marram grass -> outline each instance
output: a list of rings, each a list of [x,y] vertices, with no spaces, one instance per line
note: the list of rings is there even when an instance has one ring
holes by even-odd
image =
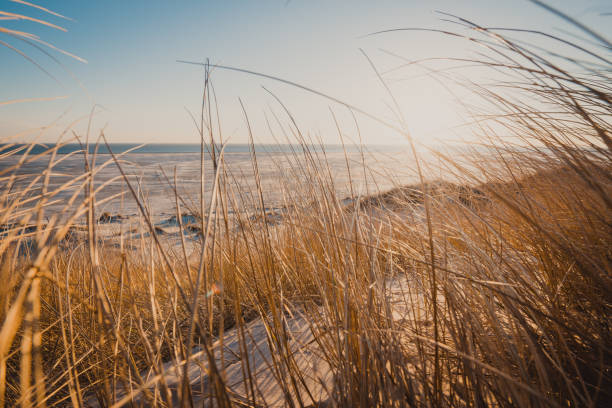
[[[475,84],[473,90],[498,110],[487,119],[496,126],[481,126],[479,133],[488,148],[476,150],[462,160],[440,153],[439,160],[450,181],[426,181],[427,165],[422,163],[423,182],[343,203],[336,195],[331,174],[320,152],[306,152],[305,161],[291,172],[310,182],[279,186],[285,211],[281,215],[267,213],[254,152],[251,161],[257,188],[247,192],[237,186],[221,152],[201,159],[214,161],[212,197],[188,208],[195,221],[178,226],[200,237],[194,251],[183,239],[178,247],[167,246],[133,180],[123,174],[121,157],[113,156],[103,163],[84,152],[84,171],[59,188],[76,191],[62,213],[46,213],[45,208],[58,192],[50,188],[49,177],[61,165],[56,146],[34,158],[27,147],[3,146],[1,161],[25,149],[16,167],[0,166],[0,406],[192,406],[259,406],[269,404],[296,406],[608,406],[612,400],[610,308],[612,304],[612,169],[610,65],[601,42],[586,54],[597,62],[572,71],[572,61],[537,53],[501,33],[464,22],[497,57],[473,62],[514,75],[515,98]],[[104,166],[116,166],[129,198],[137,203],[143,234],[132,240],[122,232],[109,243],[104,239],[96,194],[105,188],[94,180]],[[30,160],[46,160],[49,166],[42,174],[23,176],[18,170]],[[319,373],[302,364],[306,355],[315,355]],[[176,193],[176,212],[186,211],[186,202]],[[219,140],[200,127],[202,142]],[[238,211],[250,199],[255,215]],[[205,118],[215,116],[215,106],[204,105]],[[298,322],[307,328],[298,336],[293,328]],[[202,373],[192,378],[189,371],[198,364]],[[253,346],[257,341],[271,352],[265,353]],[[306,336],[301,349],[296,351],[299,336]],[[261,386],[265,375],[275,386]]]

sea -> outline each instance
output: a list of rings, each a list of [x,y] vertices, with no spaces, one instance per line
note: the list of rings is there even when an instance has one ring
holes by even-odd
[[[49,215],[71,209],[83,196],[85,178],[77,179],[89,168],[96,168],[93,183],[96,190],[97,211],[132,216],[140,210],[133,196],[137,196],[154,218],[163,219],[176,213],[176,205],[199,208],[203,179],[205,204],[210,202],[219,157],[222,149],[223,159],[219,172],[225,194],[232,197],[234,211],[248,210],[261,205],[262,199],[266,207],[277,208],[287,205],[287,200],[310,200],[314,191],[323,188],[343,200],[376,193],[402,185],[414,183],[418,180],[411,151],[404,145],[384,145],[350,146],[332,145],[232,144],[223,147],[197,144],[114,144],[85,146],[74,144],[57,145],[51,144],[0,144],[0,193],[5,207],[15,202],[20,207],[36,206],[41,192],[46,191],[45,214]]]

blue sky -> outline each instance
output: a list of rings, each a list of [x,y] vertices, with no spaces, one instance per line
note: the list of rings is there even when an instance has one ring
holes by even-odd
[[[88,61],[82,63],[52,50],[46,49],[60,64],[28,45],[0,32],[0,39],[27,53],[56,78],[52,79],[12,50],[0,45],[0,102],[14,99],[65,96],[62,100],[23,103],[0,106],[0,138],[19,134],[24,139],[40,133],[34,129],[54,123],[42,136],[42,140],[53,141],[69,123],[88,114],[95,103],[105,107],[95,117],[93,129],[103,129],[112,142],[198,142],[198,137],[187,110],[198,111],[204,73],[199,67],[180,64],[175,60],[209,61],[279,76],[322,91],[388,120],[394,120],[389,108],[390,100],[360,49],[368,55],[382,73],[403,63],[386,50],[412,60],[425,57],[474,55],[470,43],[431,33],[400,32],[368,37],[363,35],[381,30],[405,27],[462,29],[442,21],[436,10],[447,11],[486,25],[535,29],[558,33],[559,28],[577,32],[558,18],[526,1],[333,1],[305,0],[217,1],[41,1],[34,2],[72,19],[65,20],[26,6],[2,0],[0,10],[31,15],[65,27],[67,33],[26,21],[0,21],[0,26],[33,33],[45,40]],[[350,138],[356,139],[355,125],[345,109],[326,100],[276,82],[239,73],[217,70],[212,75],[218,98],[224,136],[234,143],[246,142],[245,126],[238,99],[242,99],[253,124],[256,141],[272,142],[264,120],[274,113],[286,121],[277,101],[262,89],[262,85],[279,97],[295,116],[302,130],[331,143],[339,142],[329,111],[330,107],[337,113],[342,128]],[[448,140],[459,136],[450,128],[465,121],[457,105],[441,85],[414,68],[392,71],[385,77],[397,97],[411,133],[420,142]],[[550,4],[609,35],[611,17],[600,14],[612,11],[605,1],[551,1]],[[363,140],[368,143],[394,143],[403,141],[401,136],[364,118],[358,118]],[[85,125],[82,121],[73,127],[80,134],[84,133]]]

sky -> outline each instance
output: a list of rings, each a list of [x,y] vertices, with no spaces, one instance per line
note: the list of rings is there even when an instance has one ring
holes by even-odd
[[[64,19],[23,4],[0,0],[0,11],[25,14],[64,27],[64,31],[32,22],[0,20],[0,26],[34,34],[56,47],[80,57],[85,63],[43,45],[38,49],[0,31],[0,139],[55,141],[68,126],[82,137],[86,133],[88,117],[95,105],[91,137],[103,130],[110,142],[157,143],[197,143],[200,139],[189,112],[197,116],[200,108],[204,74],[202,67],[176,62],[183,60],[233,66],[278,77],[318,90],[393,124],[399,123],[391,97],[380,81],[373,67],[381,74],[398,103],[401,114],[412,137],[420,143],[436,143],[465,137],[463,124],[469,121],[460,105],[471,97],[467,94],[449,93],[447,85],[427,75],[427,70],[421,66],[400,67],[406,62],[431,57],[458,57],[475,56],[474,44],[435,32],[403,31],[367,35],[384,30],[412,27],[456,30],[465,33],[465,29],[444,19],[437,11],[452,13],[487,26],[533,29],[559,34],[578,31],[559,18],[528,1],[442,1],[340,1],[307,0],[215,1],[160,1],[156,0],[102,1],[65,0],[61,1],[32,1],[70,19]],[[362,115],[352,116],[345,106],[280,82],[238,72],[214,69],[211,77],[217,98],[223,139],[232,143],[245,143],[248,137],[242,101],[257,143],[268,143],[283,139],[280,126],[272,125],[272,133],[265,122],[287,124],[289,120],[279,101],[288,109],[303,133],[327,143],[340,143],[332,112],[348,141],[376,144],[406,143],[405,136]],[[606,0],[549,0],[548,4],[576,18],[610,38],[612,6]],[[1,102],[31,98],[59,98],[52,100],[5,104]],[[47,74],[7,45],[19,49],[43,68]]]

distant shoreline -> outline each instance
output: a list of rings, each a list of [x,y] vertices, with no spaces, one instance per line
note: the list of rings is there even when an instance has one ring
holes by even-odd
[[[265,153],[301,153],[306,150],[312,152],[339,152],[343,151],[352,152],[358,152],[362,150],[368,152],[391,152],[407,148],[407,145],[347,145],[343,146],[339,144],[316,145],[278,144],[254,144],[255,151]],[[153,143],[149,144],[125,143],[110,143],[110,151],[118,154],[134,149],[133,153],[153,154],[157,153],[162,154],[174,153],[178,154],[187,153],[201,153],[201,144],[173,144]],[[28,151],[30,144],[22,143],[11,144],[5,143],[0,143],[0,154],[10,151],[15,151],[15,154],[21,155]],[[251,146],[247,144],[229,144],[225,146],[225,153],[249,153]],[[56,154],[68,154],[84,150],[82,145],[77,143],[71,143],[60,146]],[[30,150],[28,154],[40,154],[58,145],[54,143],[38,143]],[[106,145],[89,144],[89,153],[108,154],[109,150]],[[206,152],[210,151],[211,145],[206,143],[205,148]],[[217,145],[217,151],[221,147]]]

